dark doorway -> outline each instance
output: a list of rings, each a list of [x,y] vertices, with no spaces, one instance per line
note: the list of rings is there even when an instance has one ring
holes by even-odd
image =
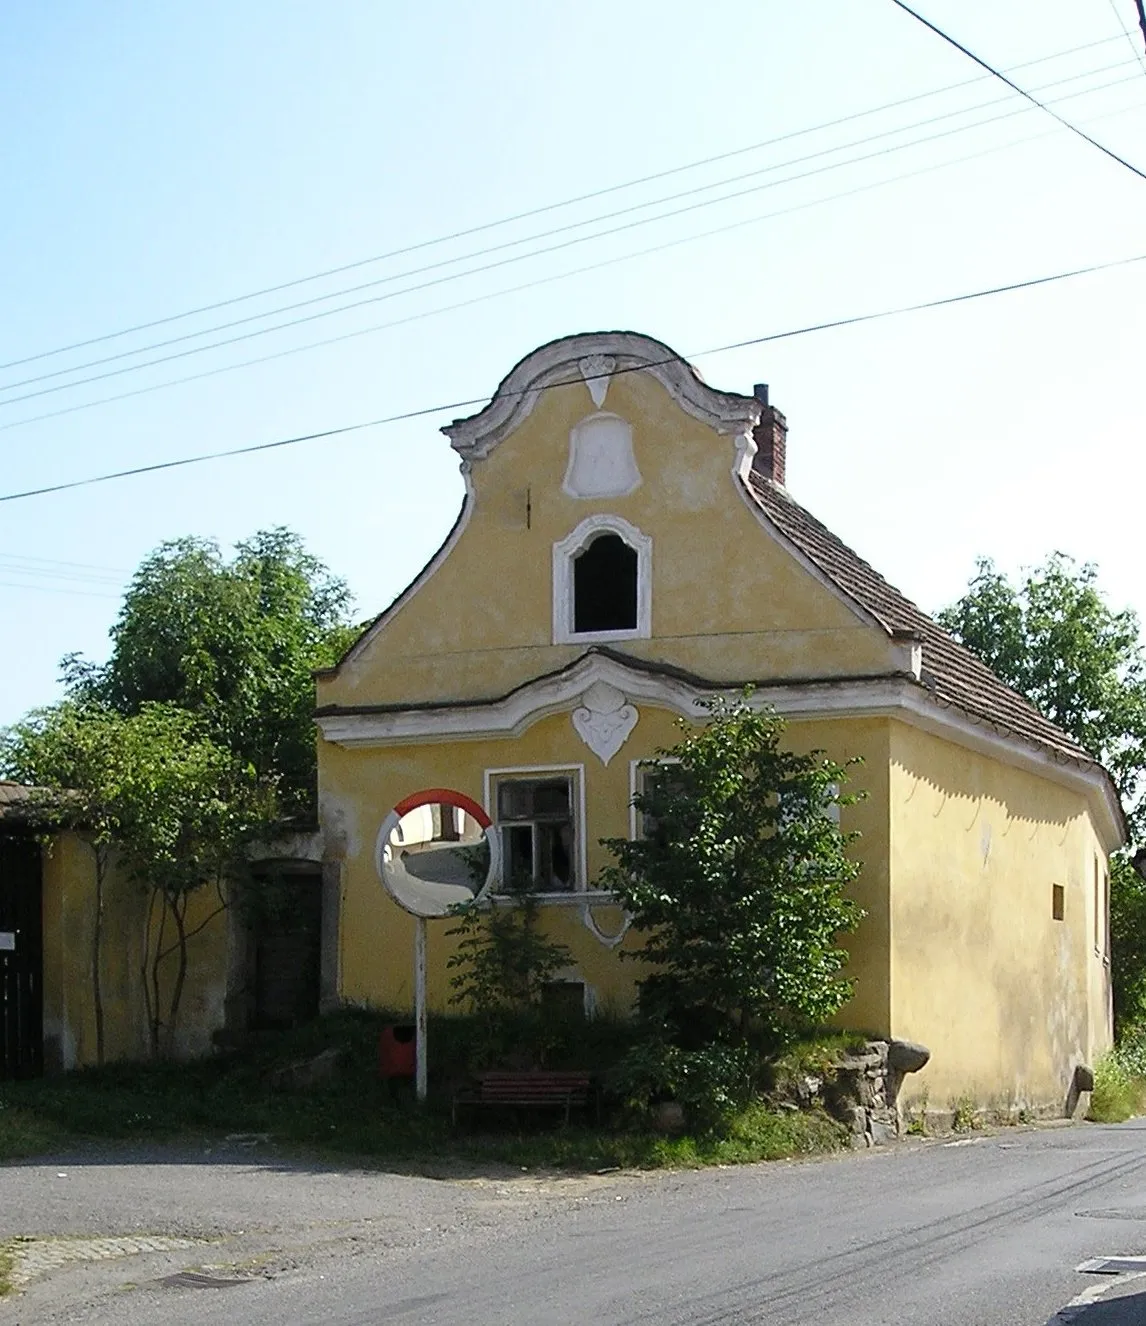
[[[257,872],[259,903],[253,924],[253,1024],[258,1029],[280,1029],[297,1025],[318,1016],[320,994],[322,905],[321,871],[318,866],[277,863]]]
[[[0,1080],[33,1077],[43,1072],[42,911],[42,876],[40,843],[27,835],[0,835]]]
[[[574,633],[592,633],[619,630],[634,630],[637,626],[638,604],[638,557],[636,551],[615,534],[602,534],[593,539],[574,560]]]

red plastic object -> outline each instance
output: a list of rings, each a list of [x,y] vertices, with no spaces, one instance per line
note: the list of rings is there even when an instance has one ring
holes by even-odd
[[[400,1078],[413,1078],[415,1074],[415,1028],[413,1024],[384,1025],[380,1033],[378,1057],[379,1074],[383,1079]]]

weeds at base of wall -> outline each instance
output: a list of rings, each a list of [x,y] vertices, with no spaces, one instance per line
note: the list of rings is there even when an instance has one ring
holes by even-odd
[[[905,1118],[904,1131],[908,1136],[925,1137],[930,1135],[928,1119],[928,1109],[930,1098],[929,1091],[925,1088],[905,1109],[904,1114]]]
[[[1116,1049],[1102,1056],[1095,1068],[1095,1080],[1086,1117],[1089,1121],[1103,1123],[1118,1123],[1146,1112],[1146,1079],[1133,1071],[1127,1059]]]
[[[973,1131],[981,1127],[981,1120],[975,1105],[974,1098],[968,1093],[963,1093],[953,1098],[950,1103],[951,1121],[951,1132],[960,1133]]]

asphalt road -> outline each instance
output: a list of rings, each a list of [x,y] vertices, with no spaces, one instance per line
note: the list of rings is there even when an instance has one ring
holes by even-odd
[[[718,1323],[815,1323],[822,1326],[901,1320],[917,1326],[1041,1326],[1053,1318],[1081,1326],[1146,1324],[1146,1278],[1082,1274],[1074,1268],[1091,1257],[1146,1255],[1146,1120],[1113,1127],[1075,1126],[906,1146],[824,1160],[668,1175],[611,1175],[575,1180],[514,1176],[433,1179],[277,1164],[233,1148],[208,1154],[92,1155],[0,1168],[0,1241],[22,1234],[19,1266],[41,1268],[17,1297],[0,1302],[0,1324],[79,1323],[286,1326],[416,1323],[420,1326],[543,1326],[569,1323],[638,1326],[714,1326]],[[156,1251],[149,1238],[183,1241]]]

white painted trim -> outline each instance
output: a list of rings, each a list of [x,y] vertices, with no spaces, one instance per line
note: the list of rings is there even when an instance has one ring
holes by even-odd
[[[890,677],[837,682],[814,682],[758,687],[751,703],[771,706],[788,719],[810,720],[855,717],[895,717],[943,738],[1080,791],[1088,798],[1103,847],[1110,853],[1123,845],[1120,815],[1112,790],[1099,767],[1071,761],[951,706],[940,706],[926,689],[906,677]],[[646,674],[600,654],[588,654],[569,670],[531,684],[498,701],[455,708],[408,710],[382,714],[332,715],[317,719],[325,739],[344,746],[381,746],[512,737],[519,735],[540,719],[573,708],[588,685],[600,680],[621,690],[631,702],[643,701],[700,722],[704,714],[699,702],[719,691],[661,674]]]
[[[623,518],[609,513],[597,513],[585,518],[565,538],[552,545],[553,644],[603,643],[651,637],[652,557],[652,538]],[[617,534],[637,555],[637,623],[634,629],[589,633],[574,633],[574,560],[593,538],[603,533]]]
[[[460,455],[481,460],[528,418],[545,389],[564,384],[579,386],[585,381],[581,361],[598,357],[614,360],[611,375],[645,372],[657,380],[683,410],[720,434],[742,435],[759,421],[762,405],[753,397],[718,391],[705,384],[693,367],[673,350],[652,338],[632,332],[612,331],[562,337],[525,355],[498,386],[489,404],[477,414],[446,426],[442,429]]]
[[[483,773],[483,802],[486,813],[490,818],[495,829],[500,829],[493,799],[493,779],[505,776],[519,776],[557,774],[573,775],[575,783],[576,810],[575,839],[575,888],[569,892],[553,893],[538,893],[534,895],[540,903],[548,905],[570,905],[564,900],[573,899],[579,902],[590,893],[587,887],[587,833],[585,777],[585,766],[582,762],[565,764],[512,766],[488,768]],[[613,896],[606,891],[603,896],[607,898]]]

